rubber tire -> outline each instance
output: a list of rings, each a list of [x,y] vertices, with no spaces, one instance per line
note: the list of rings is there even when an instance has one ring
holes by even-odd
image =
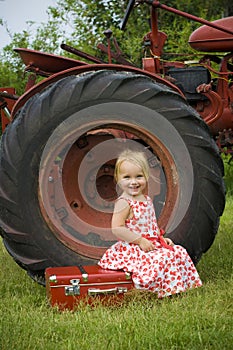
[[[145,107],[152,111],[157,111],[154,117],[158,114],[178,132],[188,151],[192,163],[194,178],[192,197],[188,208],[180,224],[168,234],[175,242],[185,247],[196,264],[203,253],[207,251],[213,242],[219,226],[219,218],[223,212],[225,201],[225,192],[223,180],[223,165],[216,145],[212,138],[206,125],[197,114],[180,95],[144,76],[126,72],[101,71],[87,73],[81,76],[70,76],[60,80],[33,97],[25,104],[15,119],[7,128],[1,139],[0,176],[1,180],[0,189],[0,208],[2,235],[5,247],[14,259],[22,268],[26,269],[31,276],[39,281],[46,267],[96,263],[93,259],[84,258],[62,243],[54,234],[48,226],[41,213],[38,201],[38,178],[39,166],[43,150],[52,131],[66,120],[73,113],[91,106],[96,106],[106,103],[112,103],[121,101]],[[161,123],[161,128],[165,128],[165,124]],[[153,118],[149,123],[153,124]],[[170,148],[176,148],[175,144]]]

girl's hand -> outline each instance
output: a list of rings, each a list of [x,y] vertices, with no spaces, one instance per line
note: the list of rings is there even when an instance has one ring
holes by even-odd
[[[148,252],[154,250],[155,248],[154,244],[149,240],[143,237],[140,237],[140,238],[133,242],[134,243],[138,244],[141,250],[145,251],[143,252]]]
[[[164,239],[167,245],[171,246],[175,246],[174,245],[173,241],[169,238],[165,238],[164,236]]]

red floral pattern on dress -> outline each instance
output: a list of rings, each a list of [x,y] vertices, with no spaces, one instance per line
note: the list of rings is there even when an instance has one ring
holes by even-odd
[[[119,241],[109,248],[104,254],[98,264],[103,268],[116,270],[121,269],[132,273],[132,279],[136,288],[149,290],[158,294],[159,298],[185,291],[192,288],[200,287],[202,283],[195,267],[185,248],[179,245],[174,245],[172,250],[168,249],[162,245],[159,236],[160,232],[158,227],[153,204],[150,198],[146,195],[146,201],[138,201],[126,199],[133,213],[133,217],[126,220],[126,225],[132,232],[139,233],[143,236],[152,240],[155,246],[154,250],[149,252],[145,252],[136,244]]]

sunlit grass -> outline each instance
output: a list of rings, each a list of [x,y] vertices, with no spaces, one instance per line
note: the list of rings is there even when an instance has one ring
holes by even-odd
[[[51,350],[71,350],[75,349],[88,350],[127,350],[131,349],[172,350],[210,350],[232,350],[232,331],[233,327],[232,298],[233,283],[232,279],[233,221],[233,198],[228,191],[226,207],[221,220],[219,231],[213,245],[203,257],[197,267],[203,283],[203,287],[199,288],[169,299],[158,300],[154,294],[145,292],[134,292],[127,294],[121,305],[105,307],[98,305],[96,307],[82,306],[74,312],[60,312],[56,309],[52,309],[47,303],[45,288],[35,283],[12,259],[6,251],[1,242],[0,247],[0,293],[1,297],[0,310],[0,350],[38,350],[42,349]],[[227,174],[227,187],[231,186],[231,169]]]

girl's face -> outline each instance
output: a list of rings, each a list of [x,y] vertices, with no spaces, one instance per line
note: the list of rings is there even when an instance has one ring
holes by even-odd
[[[138,197],[142,194],[144,189],[146,188],[147,182],[142,170],[139,166],[134,164],[131,162],[127,161],[123,161],[121,165],[120,166],[118,180],[118,184],[125,194],[126,194],[132,197]]]

